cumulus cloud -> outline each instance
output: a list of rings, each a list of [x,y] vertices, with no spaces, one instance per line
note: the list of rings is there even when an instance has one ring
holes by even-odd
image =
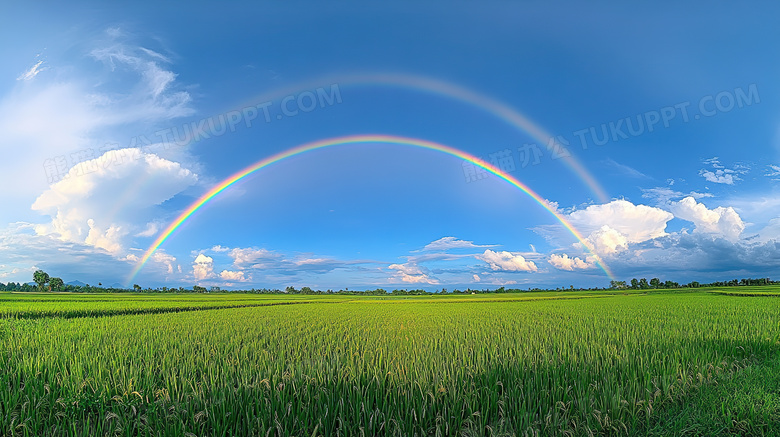
[[[193,275],[197,281],[203,280],[211,278],[214,276],[213,269],[213,258],[212,258],[201,253],[195,259],[192,266],[193,270]]]
[[[718,235],[722,236],[730,241],[737,241],[745,228],[745,225],[736,211],[731,207],[718,207],[714,209],[709,209],[703,204],[699,203],[692,197],[687,197],[677,202],[673,203],[671,208],[676,217],[689,221],[694,223],[695,227],[694,232]]]
[[[168,254],[159,248],[158,250],[154,252],[150,258],[153,262],[161,265],[165,267],[168,274],[174,274],[174,265],[176,265],[176,271],[181,274],[181,266],[176,264],[177,260],[175,256]]]
[[[536,264],[532,261],[528,261],[521,254],[504,251],[493,251],[488,249],[481,255],[475,255],[476,258],[486,262],[493,271],[506,271],[517,272],[521,271],[530,272],[535,272],[538,270]]]
[[[604,232],[604,225],[622,234],[628,242],[640,242],[666,235],[665,229],[668,221],[674,216],[669,212],[659,208],[642,205],[637,205],[625,200],[615,200],[606,204],[589,206],[583,210],[575,211],[568,215],[569,221],[581,232],[587,234],[597,231]]]
[[[740,175],[747,173],[749,167],[744,164],[737,164],[732,168],[727,168],[721,164],[718,157],[703,160],[704,165],[710,165],[713,169],[701,169],[699,175],[705,178],[707,181],[720,184],[732,185],[737,181],[741,180]]]
[[[565,253],[561,255],[555,254],[551,254],[548,260],[549,263],[554,267],[561,270],[571,271],[588,269],[594,267],[595,264],[585,261],[578,257],[573,257],[571,258]]]
[[[739,180],[741,179],[730,170],[728,169],[720,169],[713,171],[706,170],[702,169],[699,174],[706,180],[710,182],[721,184],[733,185],[735,180]]]
[[[472,275],[473,282],[480,282],[481,279],[479,275],[475,274]]]
[[[607,255],[611,255],[627,249],[629,241],[626,235],[623,234],[607,225],[603,225],[599,230],[595,231],[588,236],[586,240],[597,254],[602,256]]]
[[[223,270],[219,276],[224,280],[234,282],[246,282],[247,280],[243,271],[235,271]]]
[[[392,264],[387,267],[390,269],[396,271],[394,276],[390,281],[395,281],[400,280],[401,282],[415,284],[437,284],[439,283],[438,279],[432,276],[427,268],[411,263],[406,263],[404,264]]]
[[[443,237],[426,245],[423,249],[423,251],[444,251],[452,249],[471,248],[475,248],[494,247],[497,245],[479,245],[475,244],[471,241],[460,240],[455,237]]]
[[[32,205],[32,209],[51,217],[51,222],[37,226],[36,231],[42,235],[54,235],[65,241],[76,242],[103,249],[113,254],[120,254],[124,249],[124,241],[140,219],[149,214],[149,209],[167,200],[197,182],[197,176],[177,163],[163,159],[153,154],[144,153],[137,149],[123,149],[123,153],[137,158],[118,164],[110,160],[108,152],[99,158],[84,162],[82,166],[72,168],[66,178],[54,184],[40,195]]]

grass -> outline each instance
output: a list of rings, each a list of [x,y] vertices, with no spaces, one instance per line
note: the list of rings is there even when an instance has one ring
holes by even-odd
[[[191,294],[155,294],[143,295],[126,293],[122,294],[33,293],[0,293],[0,318],[28,318],[59,317],[66,318],[161,313],[216,309],[303,303],[311,303],[312,299],[302,296],[256,295],[248,294],[213,294],[209,295]],[[321,303],[343,301],[342,296],[333,298],[320,298],[315,301]]]
[[[480,435],[750,435],[777,435],[780,334],[780,300],[727,296],[711,293],[565,293],[378,298],[347,296],[40,295],[34,296],[0,295],[0,304],[13,309],[0,322],[0,435]],[[117,310],[138,309],[170,312],[115,315]],[[17,317],[22,308],[43,315],[36,318]],[[303,302],[307,305],[273,305],[283,302]],[[68,307],[81,316],[69,319]],[[266,305],[233,309],[231,305]],[[217,304],[223,309],[204,309]]]
[[[636,430],[635,436],[667,436],[671,435],[690,436],[775,436],[780,434],[780,361],[773,360],[766,363],[752,364],[735,373],[722,377],[715,383],[699,387],[687,395],[676,399],[664,408],[661,414],[656,415],[649,425]]]

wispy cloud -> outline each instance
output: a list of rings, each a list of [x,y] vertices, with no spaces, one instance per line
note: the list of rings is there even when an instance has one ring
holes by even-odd
[[[768,168],[767,173],[765,173],[765,176],[770,178],[774,181],[780,181],[780,165],[769,165],[767,166]]]
[[[614,169],[620,174],[629,177],[640,179],[650,179],[652,178],[643,173],[627,165],[619,163],[614,160],[610,158],[605,159],[603,162],[605,165]]]
[[[475,244],[471,241],[460,240],[455,237],[448,236],[450,237],[443,237],[428,244],[421,250],[426,251],[444,251],[454,249],[495,247],[498,245],[483,245]]]
[[[664,205],[668,204],[673,200],[680,199],[686,197],[692,197],[696,199],[714,197],[713,193],[705,192],[700,192],[692,191],[686,194],[679,191],[673,190],[667,187],[654,187],[656,188],[641,189],[643,198],[655,200],[659,204]]]
[[[31,80],[37,76],[37,75],[48,68],[41,66],[44,64],[44,60],[40,60],[30,68],[17,77],[16,81],[27,81]]]

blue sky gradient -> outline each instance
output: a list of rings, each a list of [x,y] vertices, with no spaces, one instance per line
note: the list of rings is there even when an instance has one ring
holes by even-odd
[[[774,275],[780,266],[779,117],[777,5],[767,3],[757,9],[667,5],[452,3],[343,4],[285,3],[245,3],[227,5],[189,4],[125,5],[9,5],[0,21],[4,60],[0,65],[0,175],[4,204],[0,211],[0,281],[28,282],[38,267],[67,281],[122,283],[161,230],[211,187],[254,162],[306,142],[355,134],[388,134],[436,141],[498,164],[558,208],[623,281],[636,277],[703,281]],[[391,145],[349,145],[292,157],[248,177],[204,207],[165,243],[134,281],[145,286],[214,285],[229,288],[308,286],[315,288],[459,288],[605,286],[610,282],[581,244],[532,199],[494,176],[472,181],[461,160],[430,151]],[[557,151],[578,161],[604,189],[608,198],[602,199],[539,139],[473,102],[407,84],[354,81],[358,75],[392,75],[458,87],[508,106],[557,140]],[[158,133],[225,118],[240,113],[233,130],[180,144],[166,143]],[[307,106],[318,93],[339,98]]]

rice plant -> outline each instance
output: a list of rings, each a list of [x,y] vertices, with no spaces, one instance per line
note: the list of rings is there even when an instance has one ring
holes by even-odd
[[[666,293],[601,296],[596,298],[528,300],[528,296],[463,298],[308,298],[305,305],[278,305],[94,317],[0,318],[0,388],[0,433],[7,435],[406,435],[626,435],[650,422],[668,402],[777,355],[780,299],[744,298],[703,293]],[[139,300],[133,306],[165,309],[165,300]],[[47,302],[30,302],[30,310],[52,311]],[[60,302],[80,309],[82,302]],[[189,307],[192,302],[167,302]]]

